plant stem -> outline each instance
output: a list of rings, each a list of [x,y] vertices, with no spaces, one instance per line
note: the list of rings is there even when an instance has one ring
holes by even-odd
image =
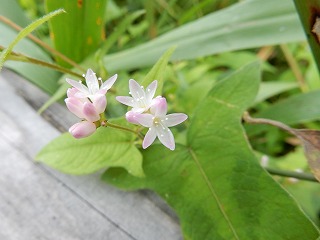
[[[296,135],[296,131],[292,128],[286,125],[281,122],[276,121],[268,119],[260,118],[252,118],[249,114],[248,112],[244,112],[243,116],[243,120],[248,123],[253,124],[266,124],[274,126],[284,130],[294,135]]]
[[[280,47],[288,63],[288,64],[291,69],[297,80],[299,85],[302,92],[306,92],[308,91],[308,87],[306,83],[302,73],[297,62],[290,51],[290,50],[287,45],[283,44],[281,44]]]
[[[107,126],[118,129],[125,131],[127,131],[135,134],[139,136],[138,137],[142,139],[144,138],[140,132],[139,131],[135,131],[129,128],[124,127],[119,125],[113,124],[107,121],[105,121],[105,126]]]
[[[311,174],[306,173],[302,173],[291,171],[278,169],[274,169],[267,167],[265,167],[265,170],[270,173],[270,174],[275,175],[286,177],[290,177],[295,178],[300,180],[304,180],[313,182],[317,182],[318,183],[317,179]]]
[[[60,72],[69,74],[77,77],[81,78],[83,77],[79,74],[72,71],[68,69],[55,64],[50,63],[46,62],[33,58],[11,51],[11,52],[8,57],[9,60],[16,61],[25,62],[39,65],[53,69]],[[4,47],[0,45],[0,52],[4,50],[5,49]]]
[[[38,38],[34,36],[31,34],[30,33],[27,37],[44,48],[46,49],[54,55],[59,57],[64,61],[67,63],[68,63],[74,67],[79,69],[80,71],[85,72],[85,69],[69,58],[53,48]],[[3,16],[0,16],[0,20],[9,26],[18,31],[22,31],[20,30],[24,29],[7,18]]]

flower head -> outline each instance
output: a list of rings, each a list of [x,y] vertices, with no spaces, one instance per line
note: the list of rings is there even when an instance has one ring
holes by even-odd
[[[117,78],[117,74],[116,74],[101,84],[100,88],[99,86],[99,82],[97,78],[95,73],[91,70],[93,69],[88,69],[86,74],[85,77],[86,82],[86,86],[80,82],[67,78],[66,81],[75,88],[75,89],[79,91],[75,93],[74,96],[78,98],[88,98],[93,101],[94,101],[98,94],[99,95],[105,95],[107,92],[112,86],[116,80]]]
[[[186,120],[189,117],[185,114],[181,113],[167,114],[167,104],[166,99],[162,97],[159,97],[154,99],[153,103],[150,108],[150,113],[146,113],[138,114],[134,116],[134,121],[137,122],[143,126],[149,128],[149,129],[143,141],[142,145],[144,149],[150,146],[154,141],[157,136],[162,144],[171,150],[175,150],[175,144],[174,137],[169,127],[171,127],[179,124]]]
[[[117,76],[116,74],[108,80],[101,84],[99,88],[99,83],[97,78],[94,72],[89,68],[85,77],[87,86],[83,85],[83,84],[67,78],[67,82],[74,87],[68,89],[67,93],[67,97],[65,100],[68,109],[74,114],[78,117],[82,119],[82,121],[73,125],[68,131],[76,138],[81,138],[86,137],[94,133],[96,129],[96,127],[101,125],[101,114],[106,110],[107,102],[105,94],[109,90],[116,80]]]
[[[157,86],[157,80],[155,80],[147,86],[146,90],[144,90],[143,86],[140,86],[135,80],[131,79],[129,81],[129,87],[130,91],[129,94],[133,97],[127,96],[118,96],[117,95],[116,100],[125,105],[132,107],[131,111],[135,112],[140,113],[147,111],[151,106],[153,98],[154,97]]]

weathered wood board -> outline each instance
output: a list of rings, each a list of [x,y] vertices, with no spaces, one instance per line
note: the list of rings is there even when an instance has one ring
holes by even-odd
[[[59,239],[68,240],[88,239],[93,240],[119,240],[126,239],[149,240],[171,240],[182,239],[178,219],[169,207],[152,193],[147,191],[133,192],[124,192],[106,184],[100,181],[98,174],[83,176],[71,176],[60,173],[41,164],[35,163],[33,159],[36,153],[51,140],[60,134],[58,130],[64,130],[77,120],[62,106],[56,103],[46,111],[44,117],[37,114],[37,109],[47,100],[48,96],[15,74],[5,69],[0,74],[0,226],[0,239],[7,240],[23,240],[44,239],[55,240]]]

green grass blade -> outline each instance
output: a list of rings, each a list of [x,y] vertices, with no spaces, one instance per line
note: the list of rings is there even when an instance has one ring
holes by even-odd
[[[21,31],[19,33],[17,36],[5,50],[3,51],[2,52],[0,56],[0,72],[2,68],[4,63],[9,55],[12,51],[16,44],[25,37],[42,24],[50,19],[55,16],[64,12],[64,10],[63,9],[59,9],[57,10],[52,12],[35,21],[29,25]]]

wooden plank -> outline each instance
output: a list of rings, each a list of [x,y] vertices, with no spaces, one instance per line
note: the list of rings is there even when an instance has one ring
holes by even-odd
[[[0,221],[0,239],[7,234],[7,225],[11,225],[10,234],[17,234],[10,239],[38,239],[25,237],[30,235],[20,235],[19,231],[15,231],[23,226],[25,234],[36,234],[41,239],[137,239],[142,240],[159,239],[182,239],[177,218],[167,205],[152,193],[143,191],[137,192],[124,192],[114,188],[100,181],[97,174],[85,176],[71,176],[62,174],[47,167],[33,162],[33,157],[42,147],[59,134],[55,128],[36,113],[32,107],[37,108],[49,97],[11,72],[3,71],[0,77],[0,109],[1,129],[0,156],[4,156],[5,160],[0,162],[0,191],[0,212],[1,220],[6,215],[7,221]],[[46,116],[58,126],[65,129],[75,121],[74,117],[66,111],[65,107],[56,104],[47,111]],[[48,235],[46,231],[53,231],[57,234],[62,231],[69,237],[56,237]],[[2,196],[8,189],[12,189],[6,197]],[[54,220],[54,212],[58,213]],[[29,225],[30,218],[34,221]],[[27,100],[22,98],[22,94]]]

